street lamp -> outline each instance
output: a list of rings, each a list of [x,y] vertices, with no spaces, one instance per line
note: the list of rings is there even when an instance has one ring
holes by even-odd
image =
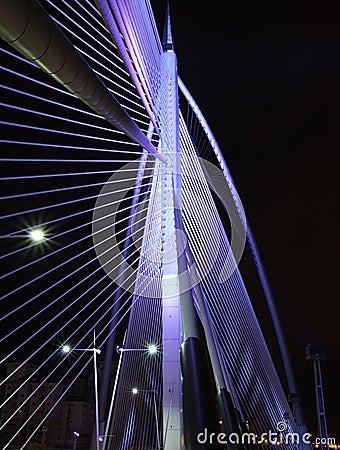
[[[146,352],[150,355],[154,355],[158,353],[159,349],[157,345],[155,344],[150,344],[145,348],[126,348],[117,346],[116,349],[117,353],[128,352]]]
[[[104,438],[109,437],[116,437],[116,435],[114,434],[107,434],[103,435],[100,435],[99,438],[98,438],[100,442],[103,442],[104,440]]]
[[[67,344],[65,344],[61,349],[63,353],[66,353],[64,354],[71,352],[71,350],[76,350],[78,349],[73,349]]]
[[[46,234],[43,228],[31,228],[27,233],[23,234],[18,234],[14,233],[10,234],[0,235],[0,239],[17,238],[25,238],[25,239],[29,238],[33,243],[37,243],[45,241],[47,238]]]
[[[142,352],[152,356],[156,355],[159,351],[159,346],[154,343],[152,343],[143,348],[128,348],[117,346],[116,349],[117,353],[120,355],[114,385],[108,416],[106,428],[106,433],[108,433],[110,420],[112,413],[116,395],[118,382],[122,361],[123,353],[128,352],[128,353],[133,352]],[[158,421],[157,408],[155,408],[156,418],[156,423],[158,424]],[[159,443],[159,433],[158,426],[157,424],[157,439]],[[137,391],[132,390],[133,393],[137,394],[138,390],[136,387]],[[125,337],[124,335],[123,346],[125,342]],[[112,435],[106,434],[104,437]],[[156,406],[155,398],[154,403]],[[139,391],[140,392],[144,391]]]
[[[148,352],[151,354],[156,354],[158,351],[158,349],[156,345],[154,344],[150,344],[148,347]]]
[[[30,238],[33,242],[40,242],[45,240],[46,238],[46,236],[42,228],[37,228],[35,229],[30,230],[28,234]]]
[[[158,413],[157,409],[156,396],[158,394],[157,390],[141,390],[136,387],[133,387],[132,389],[132,393],[134,397],[140,393],[151,393],[153,394],[153,398],[154,410],[156,426],[157,444],[157,448],[160,449],[160,445],[159,426]]]
[[[98,384],[97,361],[97,354],[101,353],[100,349],[96,347],[95,343],[96,343],[95,331],[94,330],[93,348],[73,348],[66,343],[62,348],[62,352],[66,354],[70,353],[73,351],[84,351],[84,352],[88,351],[93,352],[94,370],[94,381],[95,403],[95,415],[96,437],[96,446],[97,450],[99,450],[99,412],[98,389]]]
[[[74,436],[73,445],[73,450],[76,450],[77,444],[77,440],[80,435],[80,433],[76,431],[73,432]]]

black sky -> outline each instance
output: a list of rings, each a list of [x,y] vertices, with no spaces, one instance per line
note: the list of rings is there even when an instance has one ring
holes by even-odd
[[[203,112],[224,154],[234,179],[258,244],[281,318],[299,387],[307,423],[312,431],[316,433],[316,420],[312,369],[311,362],[305,360],[305,346],[310,343],[321,343],[324,347],[328,358],[323,364],[324,387],[330,437],[340,438],[339,422],[340,380],[338,292],[338,269],[339,239],[337,230],[338,204],[338,156],[340,140],[340,91],[339,87],[340,65],[340,36],[339,17],[335,8],[320,3],[317,7],[285,3],[280,11],[277,4],[270,8],[256,4],[252,6],[222,2],[177,1],[171,3],[173,32],[179,73]],[[158,25],[162,28],[164,1],[153,0]]]

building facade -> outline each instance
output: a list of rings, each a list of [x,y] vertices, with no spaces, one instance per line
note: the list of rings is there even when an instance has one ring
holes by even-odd
[[[62,383],[48,380],[39,380],[34,377],[34,372],[37,366],[29,363],[22,364],[18,362],[6,364],[6,376],[15,373],[1,386],[0,395],[0,402],[2,406],[0,410],[0,423],[3,428],[0,435],[0,449],[18,432],[16,431],[23,426],[22,430],[13,441],[12,449],[21,448],[27,441],[41,444],[54,449],[72,449],[74,445],[74,440],[77,439],[77,450],[84,450],[89,448],[94,424],[94,397],[93,374],[84,374],[82,378],[72,379],[65,379]],[[113,384],[115,372],[115,364],[113,364],[111,374],[111,385]],[[99,363],[98,371],[99,379],[102,371],[102,364]],[[22,384],[23,379],[27,381]],[[75,431],[79,436],[75,436]]]

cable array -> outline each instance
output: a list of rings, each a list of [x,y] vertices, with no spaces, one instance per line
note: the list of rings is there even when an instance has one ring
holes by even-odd
[[[114,448],[126,448],[133,445],[142,448],[152,448],[157,443],[157,436],[161,432],[162,418],[162,396],[161,377],[162,373],[161,360],[162,348],[161,344],[162,334],[162,240],[161,217],[159,213],[162,204],[161,189],[161,176],[153,177],[153,184],[151,189],[147,216],[143,238],[143,242],[136,282],[133,305],[125,338],[116,400],[109,434],[116,436],[109,441]],[[151,343],[157,347],[157,354],[148,354],[148,347]],[[133,427],[126,426],[133,413]]]
[[[242,414],[251,426],[254,433],[261,433],[265,429],[276,429],[276,424],[283,420],[284,413],[291,411],[261,329],[239,269],[236,263],[229,259],[228,273],[232,275],[222,283],[220,277],[231,249],[224,225],[222,223],[199,159],[194,142],[198,140],[197,135],[197,123],[193,130],[195,141],[191,136],[183,117],[181,117],[181,150],[184,224],[188,235],[189,244],[199,271],[206,302],[212,318],[226,366],[235,392],[234,405],[240,405]],[[296,431],[293,418],[290,416],[292,431]],[[227,182],[224,189],[228,189]]]
[[[96,348],[108,348],[112,337],[123,344],[121,355],[112,355],[113,373],[117,373],[111,410],[105,433],[107,448],[156,448],[164,432],[162,397],[162,265],[165,251],[162,233],[162,210],[173,201],[173,191],[164,188],[161,163],[48,76],[33,63],[2,42],[2,71],[5,81],[2,85],[1,152],[2,174],[0,260],[3,266],[1,274],[0,361],[4,369],[0,381],[3,394],[0,400],[2,448],[24,448],[33,440],[42,440],[46,424],[55,423],[49,434],[55,445],[63,445],[66,432],[68,443],[72,443],[73,424],[63,422],[63,410],[71,411],[71,403],[85,404],[87,421],[81,425],[85,431],[94,422],[93,362]],[[216,199],[212,193],[212,180],[201,161],[204,157],[221,169],[227,182],[229,209],[242,221],[242,210],[229,170],[218,154],[206,123],[199,120],[195,107],[182,99],[180,121],[181,174],[184,226],[206,304],[232,390],[234,405],[255,434],[274,429],[288,411],[290,431],[296,430],[289,405],[257,316],[233,251],[229,228],[221,217]],[[125,50],[119,51],[95,3],[89,0],[52,1],[43,0],[42,5],[108,90],[115,97],[160,153],[171,146],[171,114],[161,106],[170,101],[171,90],[163,89],[169,75],[161,63],[162,48],[149,1],[109,0],[110,9],[120,33]],[[158,349],[154,355],[148,354],[147,348],[151,343]],[[98,368],[101,379],[104,364],[101,358]],[[61,348],[68,345],[70,353],[61,353]],[[230,273],[227,279],[220,280],[225,272]],[[186,89],[179,79],[182,92]],[[162,131],[160,140],[157,127]]]
[[[73,348],[92,348],[94,329],[97,336],[97,346],[103,349],[111,334],[124,325],[134,302],[133,290],[135,275],[126,278],[125,284],[132,292],[122,293],[115,275],[110,276],[101,265],[93,247],[93,212],[103,187],[108,186],[118,194],[116,214],[99,214],[97,239],[105,246],[106,221],[113,222],[117,230],[117,248],[125,243],[131,202],[138,204],[139,216],[133,226],[143,230],[145,219],[145,197],[150,188],[155,166],[153,157],[148,156],[148,165],[141,177],[124,165],[141,157],[142,149],[96,114],[31,63],[2,42],[3,79],[1,108],[2,112],[1,161],[3,165],[1,207],[1,286],[1,364],[5,369],[0,381],[4,394],[0,403],[2,448],[25,448],[31,440],[41,441],[44,427],[50,423],[49,416],[55,425],[47,434],[63,444],[65,437],[57,432],[61,425],[55,419],[76,394],[88,402],[88,422],[94,414],[93,375],[93,353],[73,350],[70,354],[63,354],[60,349],[67,343]],[[78,1],[56,3],[47,1],[42,4],[85,59],[146,134],[150,121],[96,8],[91,2],[86,7]],[[142,237],[136,230],[128,243],[131,267],[138,267]],[[30,236],[34,230],[43,231],[43,241],[34,242]],[[134,194],[124,181],[134,185],[138,180],[141,192]],[[70,443],[73,437],[72,425],[68,424],[65,430]],[[123,181],[111,181],[111,176],[119,169]],[[112,255],[107,262],[119,267],[120,262]],[[115,317],[111,317],[113,304],[120,304]],[[140,296],[149,289],[146,284],[140,288]],[[155,144],[157,139],[155,134],[152,139]]]

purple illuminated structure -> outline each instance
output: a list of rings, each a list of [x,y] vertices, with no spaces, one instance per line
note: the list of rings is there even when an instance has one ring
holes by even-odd
[[[26,135],[3,137],[2,144],[19,149],[18,157],[11,153],[1,160],[5,163],[42,165],[47,168],[34,173],[9,174],[2,179],[9,183],[21,180],[26,190],[3,196],[2,201],[23,202],[16,210],[3,210],[4,221],[48,212],[56,216],[39,222],[44,226],[65,226],[54,237],[56,247],[19,266],[9,266],[4,278],[16,277],[22,270],[39,268],[33,276],[10,288],[2,299],[13,299],[13,305],[3,316],[7,319],[26,313],[3,337],[4,341],[32,326],[16,347],[9,350],[3,361],[28,348],[30,341],[45,333],[42,345],[25,357],[25,364],[56,339],[78,340],[74,347],[82,349],[96,327],[98,345],[105,350],[91,449],[161,448],[167,450],[212,448],[220,431],[226,435],[248,433],[250,437],[279,429],[302,436],[305,431],[293,375],[273,299],[253,236],[227,165],[210,128],[184,83],[179,79],[168,5],[162,41],[159,36],[149,1],[109,0],[62,2],[27,0],[2,0],[0,7],[1,36],[7,44],[2,53],[13,63],[3,70],[13,78],[20,77],[21,83],[5,86],[6,92],[14,98],[3,106],[20,115],[20,119],[7,118],[2,124],[12,130],[22,130]],[[246,241],[251,249],[276,330],[290,392],[285,392],[238,266]],[[124,333],[125,337],[114,384],[110,376],[111,364]],[[33,415],[8,437],[2,448],[7,449],[26,428]],[[222,220],[212,190],[226,209],[231,223],[231,233]],[[26,384],[54,359],[54,353],[25,378]],[[80,358],[63,374],[82,373]],[[9,249],[3,257],[17,259],[23,248]],[[153,356],[143,351],[151,342],[159,349]],[[243,449],[249,442],[231,442],[230,449]],[[204,444],[196,438],[208,430],[210,438]],[[17,407],[12,416],[6,417],[1,426],[5,429],[17,412]],[[61,360],[49,373],[58,373],[65,362]],[[208,147],[211,161],[201,159]],[[24,438],[26,445],[34,435],[34,430]],[[25,204],[31,197],[39,199],[37,203]],[[284,448],[293,449],[295,445],[287,442]]]

